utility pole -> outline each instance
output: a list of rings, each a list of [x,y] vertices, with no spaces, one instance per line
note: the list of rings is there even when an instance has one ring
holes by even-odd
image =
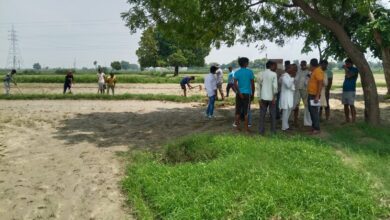
[[[18,66],[20,70],[21,64],[21,56],[20,51],[18,45],[18,37],[16,32],[14,28],[14,26],[13,25],[11,31],[9,31],[9,36],[8,40],[10,41],[10,45],[9,50],[7,62],[7,67],[11,67],[12,69],[16,69]]]
[[[74,72],[76,69],[76,58],[74,58],[73,66]]]

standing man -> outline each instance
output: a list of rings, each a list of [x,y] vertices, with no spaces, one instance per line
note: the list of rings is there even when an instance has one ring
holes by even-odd
[[[324,82],[326,82],[325,85],[325,101],[326,99],[325,114],[326,119],[328,122],[330,115],[330,105],[329,101],[330,97],[330,91],[332,86],[333,78],[333,73],[328,67],[328,61],[326,60],[324,60],[320,62],[320,64],[322,68],[325,73],[325,78]],[[322,114],[324,107],[321,107],[320,112],[320,118],[322,118]]]
[[[98,70],[97,76],[98,80],[98,93],[103,94],[105,93],[105,74],[100,67]]]
[[[282,112],[282,130],[285,131],[291,130],[288,123],[291,112],[294,108],[294,100],[295,86],[294,77],[296,76],[297,70],[297,65],[295,64],[290,64],[287,68],[287,72],[281,76],[281,88],[280,107],[283,111]]]
[[[10,94],[11,85],[11,81],[16,86],[17,84],[13,78],[14,74],[16,74],[16,70],[14,69],[13,68],[9,74],[8,72],[4,78],[4,84],[5,94],[8,95]]]
[[[233,69],[231,66],[227,69],[229,69],[228,82],[226,89],[226,97],[229,97],[229,92],[231,88],[236,94],[236,91],[234,85],[234,77],[233,79],[234,75]]]
[[[217,82],[215,76],[217,68],[218,67],[212,66],[211,65],[210,72],[204,79],[204,84],[209,100],[208,106],[206,112],[207,118],[211,119],[213,117],[214,107],[217,90]]]
[[[303,60],[302,60],[300,64],[300,69],[297,74],[295,78],[295,88],[296,88],[295,92],[294,103],[295,107],[294,112],[294,122],[295,126],[299,125],[298,121],[299,115],[299,108],[301,101],[301,99],[304,105],[304,126],[310,126],[313,124],[312,123],[308,107],[307,98],[307,83],[310,78],[310,72],[307,66],[307,62]]]
[[[117,80],[115,74],[111,72],[109,78],[108,76],[106,80],[107,86],[107,94],[111,93],[109,91],[111,90],[112,91],[112,95],[115,95],[115,88]]]
[[[266,62],[266,69],[263,73],[259,73],[258,80],[258,96],[260,108],[259,131],[260,134],[263,135],[265,134],[265,116],[268,109],[271,117],[271,132],[274,133],[276,132],[276,99],[278,91],[278,81],[276,72],[277,66],[276,62],[271,61]]]
[[[356,110],[354,105],[356,93],[356,83],[358,76],[359,72],[357,68],[353,66],[353,64],[352,60],[348,58],[349,59],[345,60],[345,64],[343,67],[345,71],[345,79],[343,85],[342,102],[344,106],[345,118],[347,123],[351,122],[351,120],[349,116],[351,114],[353,124],[356,120]]]
[[[320,126],[319,109],[321,104],[320,102],[321,92],[325,75],[322,69],[319,64],[317,59],[311,59],[310,64],[311,76],[308,82],[308,105],[311,118],[312,122],[312,132],[310,132],[314,135],[320,133]]]
[[[240,114],[243,113],[245,117],[245,130],[249,133],[248,120],[248,113],[249,105],[254,96],[255,87],[254,82],[254,76],[253,71],[247,68],[249,64],[249,58],[243,57],[238,59],[238,64],[239,62],[240,69],[235,72],[234,76],[234,80],[235,88],[237,92],[236,97],[236,101],[235,124],[237,125],[237,129],[240,130]]]
[[[221,96],[222,102],[224,99],[224,95],[222,87],[223,81],[223,72],[221,68],[220,68],[218,64],[215,66],[218,68],[216,72],[217,88]],[[216,98],[218,101],[218,93],[217,91]]]

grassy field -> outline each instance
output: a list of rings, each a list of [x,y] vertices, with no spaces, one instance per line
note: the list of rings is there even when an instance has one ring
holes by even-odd
[[[141,72],[139,73],[129,73],[117,75],[118,83],[139,83],[143,84],[150,83],[157,83],[162,84],[173,83],[178,84],[182,78],[182,77],[192,75],[196,77],[194,83],[204,83],[204,74],[190,72],[182,73],[179,77],[174,77],[170,74],[153,72]],[[19,83],[64,83],[64,75],[52,74],[35,74],[33,75],[16,75],[15,80]],[[75,74],[75,83],[97,83],[97,78],[95,74]],[[340,72],[336,72],[334,76],[334,88],[340,88],[342,84],[344,79],[344,75]],[[383,74],[376,74],[375,76],[378,87],[385,87],[386,85]],[[228,77],[226,73],[224,76],[226,82]],[[358,86],[361,87],[360,80],[358,80]]]
[[[167,145],[162,153],[151,153],[139,152],[131,155],[126,177],[123,182],[123,188],[128,194],[129,202],[140,219],[370,219],[390,217],[390,197],[388,193],[390,182],[389,133],[387,128],[371,128],[364,125],[353,127],[333,129],[326,141],[298,136],[292,137],[277,136],[267,137],[258,137],[227,135],[200,135],[187,137]],[[370,142],[361,142],[362,133],[364,138],[373,138]]]
[[[118,75],[117,77],[118,83],[175,83],[179,84],[181,77],[154,76],[148,75],[137,75],[129,74],[127,75]],[[65,77],[60,75],[19,75],[14,79],[19,83],[64,83]],[[97,83],[97,75],[74,75],[74,79],[76,83]],[[203,77],[197,77],[195,81],[197,83],[203,83]]]
[[[122,94],[113,96],[104,94],[105,95],[95,94],[74,94],[76,95],[68,94],[64,95],[60,94],[19,94],[15,95],[0,95],[0,100],[140,100],[149,101],[153,100],[160,101],[164,101],[179,102],[183,103],[205,101],[206,103],[207,97],[197,95],[186,97],[174,95],[154,94]]]
[[[387,204],[390,208],[390,132],[389,125],[384,125],[381,127],[372,127],[362,123],[359,124],[346,126],[330,126],[326,128],[330,136],[326,138],[326,141],[333,146],[334,146],[335,150],[342,152],[344,160],[352,167],[360,172],[367,173],[369,178],[373,183],[373,187],[382,192],[387,198]]]

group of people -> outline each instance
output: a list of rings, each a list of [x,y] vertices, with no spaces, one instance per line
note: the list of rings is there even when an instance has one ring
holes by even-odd
[[[278,69],[277,63],[271,60],[266,63],[266,70],[257,74],[256,81],[253,71],[248,68],[249,62],[249,58],[241,57],[238,61],[240,68],[234,71],[232,67],[229,68],[228,82],[226,88],[226,96],[228,97],[231,88],[236,94],[235,105],[235,121],[233,126],[241,130],[240,122],[244,120],[244,128],[247,132],[251,126],[251,102],[254,100],[256,88],[260,107],[259,134],[265,134],[265,117],[268,111],[271,119],[271,132],[276,133],[276,121],[281,119],[283,132],[292,130],[289,124],[289,120],[292,112],[294,116],[294,125],[298,127],[299,109],[302,100],[304,108],[303,122],[304,126],[311,126],[311,133],[316,134],[320,133],[320,119],[324,110],[325,112],[325,119],[328,120],[330,116],[330,108],[329,101],[333,78],[333,73],[328,67],[328,62],[324,60],[311,59],[309,67],[306,61],[301,61],[299,66],[288,61],[284,62],[284,69]],[[345,79],[343,85],[342,102],[344,106],[345,118],[346,122],[355,122],[356,118],[356,110],[354,105],[356,93],[356,83],[358,76],[358,70],[353,64],[351,59],[347,59],[343,67],[345,72]],[[215,100],[218,100],[218,90],[223,101],[224,97],[222,90],[223,72],[218,66],[210,66],[210,72],[205,78],[204,83],[209,101],[206,112],[207,118],[213,118]],[[189,83],[194,77],[188,77],[188,81],[183,81],[191,87]],[[182,88],[185,88],[185,84],[182,84]]]
[[[97,75],[98,87],[98,93],[101,94],[105,94],[105,93],[107,89],[107,94],[109,94],[111,89],[111,92],[113,96],[115,93],[115,88],[117,80],[115,74],[113,73],[109,73],[111,74],[107,77],[105,73],[103,72],[101,68],[99,68],[98,71]],[[66,74],[65,78],[63,94],[65,94],[69,89],[69,93],[72,93],[71,89],[74,83],[74,78],[73,73],[74,72],[70,71]]]

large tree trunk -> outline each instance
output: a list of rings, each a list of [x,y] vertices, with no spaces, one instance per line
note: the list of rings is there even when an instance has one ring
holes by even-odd
[[[387,89],[387,94],[390,95],[390,47],[387,47],[382,49],[382,62],[386,81]]]
[[[178,76],[179,74],[179,66],[175,66],[174,75],[174,76]]]
[[[378,46],[378,47],[381,52],[383,69],[384,69],[384,73],[386,81],[387,89],[387,94],[390,94],[390,47],[384,47],[383,44],[383,40],[382,35],[379,30],[375,29],[374,32],[374,37],[375,41]],[[376,20],[374,15],[370,10],[369,15],[369,17],[371,21],[375,21]]]
[[[390,47],[383,47],[383,41],[381,33],[377,30],[374,30],[374,38],[378,47],[381,52],[382,63],[384,71],[385,78],[386,80],[387,90],[387,94],[390,94]]]
[[[365,57],[363,53],[359,49],[352,41],[348,35],[345,30],[339,23],[324,16],[317,11],[312,8],[303,0],[292,0],[295,5],[302,9],[304,13],[334,33],[340,43],[348,55],[352,60],[355,64],[359,70],[361,78],[362,85],[364,93],[365,109],[365,114],[364,114],[366,122],[375,125],[379,124],[380,120],[379,100],[375,80],[373,74]]]

